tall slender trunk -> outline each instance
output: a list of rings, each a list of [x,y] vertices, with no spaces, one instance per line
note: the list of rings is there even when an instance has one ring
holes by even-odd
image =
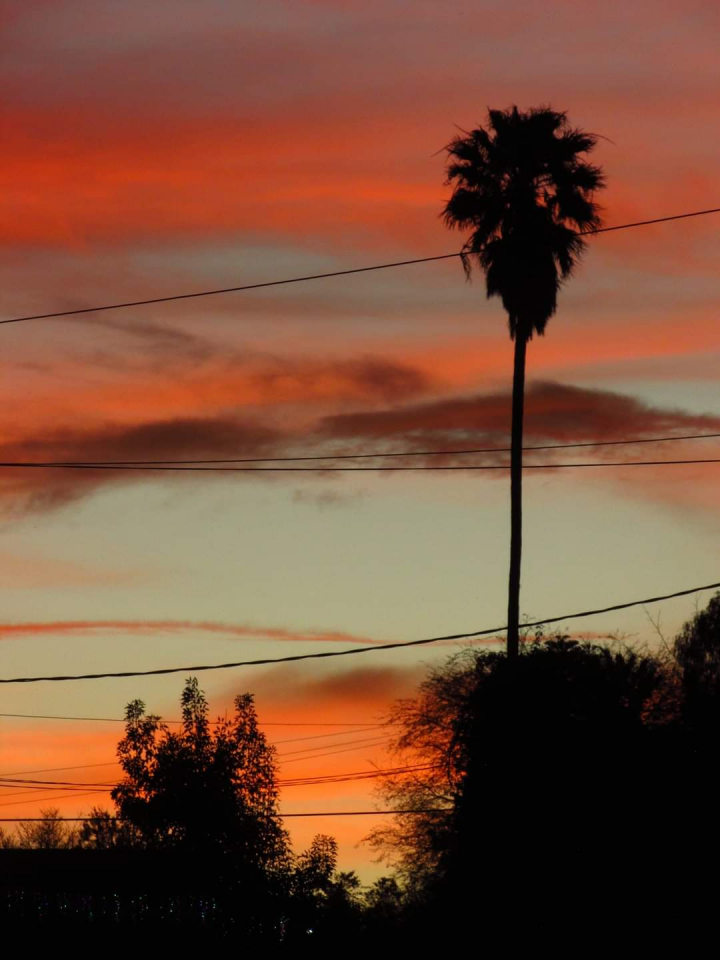
[[[516,659],[519,653],[519,603],[522,539],[522,459],[525,369],[527,338],[519,329],[515,337],[512,403],[511,450],[511,527],[507,635],[507,655],[510,660]]]

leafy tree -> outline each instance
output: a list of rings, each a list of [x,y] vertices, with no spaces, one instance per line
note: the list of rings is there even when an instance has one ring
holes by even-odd
[[[337,863],[337,842],[332,836],[318,834],[313,839],[309,848],[297,857],[294,870],[294,880],[296,889],[305,894],[326,894],[332,883]]]
[[[17,846],[22,849],[48,850],[53,849],[68,849],[74,847],[77,841],[77,833],[61,818],[58,808],[46,808],[40,810],[41,821],[21,821],[17,828]]]
[[[674,641],[673,652],[680,671],[686,720],[696,732],[716,738],[720,727],[720,593],[713,596],[705,609],[697,613],[694,618],[685,624]]]
[[[181,700],[182,726],[174,733],[156,715],[146,715],[144,703],[136,699],[126,708],[126,732],[118,747],[118,757],[126,776],[111,793],[122,819],[132,824],[147,847],[228,856],[248,867],[266,871],[281,866],[288,857],[288,843],[278,815],[275,752],[259,729],[253,698],[249,693],[234,698],[235,714],[210,728],[207,702],[194,677],[186,681]]]
[[[397,701],[387,720],[396,736],[391,747],[399,765],[414,768],[411,772],[385,778],[379,791],[384,804],[392,808],[405,811],[388,824],[375,830],[367,839],[395,867],[410,890],[421,888],[437,874],[441,852],[447,846],[448,814],[457,795],[462,772],[454,741],[457,720],[473,688],[475,652],[462,651],[441,666],[431,668],[416,697]]]
[[[384,783],[383,802],[409,813],[398,818],[394,829],[377,832],[372,839],[398,861],[416,906],[413,921],[422,939],[483,924],[483,931],[499,940],[511,934],[520,902],[528,936],[541,925],[564,923],[567,931],[585,916],[588,905],[613,883],[620,897],[650,863],[660,829],[665,831],[664,814],[657,802],[667,782],[666,760],[676,770],[666,730],[657,693],[666,689],[664,665],[652,656],[558,637],[524,647],[515,663],[501,653],[465,650],[431,672],[414,700],[400,702],[390,719],[401,724],[395,747],[407,762],[430,767]],[[648,723],[648,704],[652,704],[653,723]],[[641,881],[650,890],[652,876]]]
[[[600,224],[598,208],[592,199],[594,191],[605,185],[600,169],[580,158],[596,145],[596,136],[570,127],[566,115],[544,106],[521,113],[515,106],[508,110],[489,110],[487,128],[480,127],[453,139],[448,147],[447,184],[454,184],[454,191],[444,210],[444,221],[451,227],[473,230],[462,248],[463,262],[469,277],[472,256],[485,273],[487,297],[499,296],[508,315],[510,336],[515,342],[512,405],[511,458],[511,528],[507,655],[517,658],[519,639],[519,603],[522,521],[522,443],[526,346],[534,333],[542,335],[550,317],[555,313],[558,291],[563,281],[571,276],[586,245],[577,232],[597,228]]]
[[[717,811],[720,804],[717,769],[718,747],[720,743],[720,594],[715,594],[706,606],[682,627],[672,646],[680,692],[679,721],[676,725],[676,761],[670,771],[664,791],[664,802],[672,812],[674,822],[682,825],[684,851],[701,851],[703,863],[716,863],[720,857],[720,833],[717,829]],[[695,864],[681,863],[681,870],[687,876],[693,876]],[[696,898],[706,892],[696,891]]]
[[[0,827],[0,850],[6,850],[15,848],[17,845],[17,837],[12,833],[7,831]]]
[[[143,843],[139,831],[128,822],[120,820],[109,811],[98,807],[92,807],[89,816],[82,824],[78,833],[77,844],[81,849],[108,850],[142,847]]]
[[[314,837],[310,847],[296,858],[292,875],[292,892],[289,927],[286,938],[289,944],[298,940],[305,941],[310,935],[314,946],[341,943],[352,933],[359,934],[361,902],[359,898],[359,881],[354,872],[337,872],[337,841],[331,836],[319,834]]]
[[[377,879],[364,893],[364,899],[367,910],[383,921],[387,922],[395,920],[398,916],[402,908],[404,900],[403,890],[394,877],[384,876]]]

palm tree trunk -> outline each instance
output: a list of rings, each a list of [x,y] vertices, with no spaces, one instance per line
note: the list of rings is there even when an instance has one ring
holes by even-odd
[[[507,631],[507,657],[511,660],[516,659],[519,653],[519,601],[522,541],[522,459],[525,369],[527,338],[519,329],[515,337],[513,385],[512,400],[511,454],[511,525],[510,558]]]

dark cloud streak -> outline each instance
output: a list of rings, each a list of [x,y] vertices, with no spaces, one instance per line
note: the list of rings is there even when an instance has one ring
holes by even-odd
[[[357,390],[365,402],[365,409],[325,417],[310,426],[271,425],[270,418],[281,424],[282,400],[260,419],[229,415],[148,420],[128,425],[109,424],[74,430],[61,430],[0,445],[0,460],[10,460],[83,462],[216,459],[251,457],[280,457],[293,454],[360,453],[421,449],[453,450],[474,446],[507,446],[511,394],[502,392],[440,399],[379,409],[370,407],[384,399],[400,399],[424,389],[428,381],[411,369],[368,359],[321,367],[341,401],[344,390]],[[526,443],[571,443],[719,431],[720,417],[654,407],[633,397],[611,391],[540,382],[528,388],[526,406]],[[102,488],[159,479],[148,473],[6,469],[0,472],[0,495],[8,512],[38,512],[62,506]],[[264,382],[259,392],[295,396],[314,380],[313,365],[286,365],[280,361],[256,374]],[[413,464],[468,464],[468,459],[450,455],[413,460]],[[475,457],[473,463],[489,464],[507,462],[504,452]],[[607,448],[588,455],[616,458],[616,451]],[[282,474],[263,474],[263,479],[280,481]],[[626,447],[624,458],[633,459],[632,447]]]
[[[206,417],[144,422],[127,426],[112,425],[77,431],[66,430],[10,444],[0,445],[0,460],[26,461],[100,462],[110,460],[139,460],[272,455],[286,438],[281,432],[260,424],[222,417]],[[45,511],[63,506],[106,486],[125,484],[142,479],[148,480],[148,475],[106,471],[75,471],[6,469],[0,472],[0,496],[4,495],[10,510],[17,513]]]
[[[443,399],[393,409],[354,412],[326,417],[319,423],[318,436],[349,442],[375,443],[378,448],[406,449],[504,445],[509,443],[511,397],[509,391]],[[720,427],[720,417],[654,407],[631,396],[605,390],[542,382],[529,387],[526,394],[525,439],[527,443],[551,442],[566,443],[620,439],[686,432],[717,431]]]

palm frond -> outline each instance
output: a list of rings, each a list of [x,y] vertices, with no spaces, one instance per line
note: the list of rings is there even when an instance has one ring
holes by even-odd
[[[453,139],[447,147],[446,183],[454,188],[441,216],[448,227],[472,230],[461,251],[462,266],[469,277],[473,260],[485,272],[487,297],[499,296],[508,313],[511,336],[541,334],[556,308],[557,294],[562,282],[572,275],[586,245],[577,233],[601,227],[600,209],[593,194],[606,185],[601,169],[581,157],[595,146],[598,136],[569,126],[566,114],[544,105],[522,113],[515,105],[506,110],[488,109],[488,123]]]

